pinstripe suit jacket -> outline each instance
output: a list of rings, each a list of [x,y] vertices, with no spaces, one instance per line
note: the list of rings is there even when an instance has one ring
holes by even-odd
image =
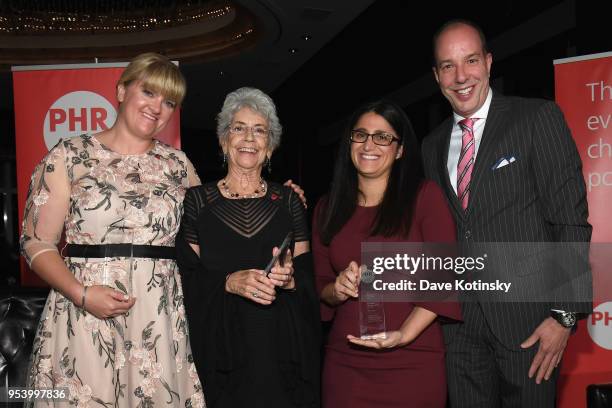
[[[457,224],[459,242],[589,242],[592,228],[587,221],[588,212],[581,160],[562,113],[556,104],[550,101],[504,96],[496,92],[493,96],[474,167],[470,187],[470,200],[468,209],[464,212],[450,183],[447,168],[447,158],[453,121],[451,116],[439,126],[423,141],[422,150],[426,176],[438,183],[444,190]],[[579,288],[581,303],[555,302],[527,303],[480,302],[489,326],[497,338],[510,349],[516,349],[549,314],[551,307],[589,314],[593,303],[584,300],[592,293],[590,271],[581,275],[588,275]],[[510,278],[521,287],[535,287],[555,281],[556,276],[543,276],[554,272],[549,268],[526,267],[515,263],[502,270],[521,269],[516,272],[519,276]],[[492,170],[499,158],[515,156],[516,161],[499,169]]]

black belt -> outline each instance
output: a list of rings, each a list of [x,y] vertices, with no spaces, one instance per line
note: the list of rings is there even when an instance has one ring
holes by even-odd
[[[120,244],[92,245],[72,244],[67,244],[65,252],[66,256],[70,257],[93,258],[120,257],[133,257],[142,258],[165,259],[176,259],[175,248],[166,246],[136,245],[124,243]]]

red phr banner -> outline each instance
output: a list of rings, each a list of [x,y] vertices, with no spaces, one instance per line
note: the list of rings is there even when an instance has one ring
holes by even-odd
[[[30,178],[35,167],[43,157],[60,139],[80,135],[85,133],[94,134],[112,126],[117,115],[116,84],[127,63],[117,64],[91,64],[19,67],[13,67],[16,146],[16,158],[19,220],[21,224]],[[176,113],[163,132],[157,135],[158,139],[180,149],[180,115]],[[27,266],[22,258],[21,263],[21,284],[25,286],[40,286],[45,285]]]
[[[559,394],[559,408],[586,407],[585,388],[591,384],[612,382],[612,294],[608,285],[602,284],[603,277],[607,276],[610,256],[603,252],[603,243],[612,243],[612,214],[610,210],[612,199],[612,52],[553,61],[555,65],[555,92],[557,102],[563,111],[573,135],[583,162],[583,172],[586,184],[589,209],[589,221],[593,227],[591,262],[594,279],[594,313],[585,321],[581,322],[577,333],[571,337],[565,353],[561,374]]]

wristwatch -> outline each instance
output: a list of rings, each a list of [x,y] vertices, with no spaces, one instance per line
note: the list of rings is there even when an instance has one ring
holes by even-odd
[[[555,319],[561,325],[566,328],[571,328],[575,326],[577,320],[576,317],[576,313],[572,312],[568,312],[561,310],[551,309],[551,317]]]

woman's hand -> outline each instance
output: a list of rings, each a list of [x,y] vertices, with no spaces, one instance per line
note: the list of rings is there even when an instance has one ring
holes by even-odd
[[[415,306],[403,323],[399,330],[391,331],[375,334],[371,340],[364,340],[348,334],[347,338],[351,343],[370,348],[379,349],[387,349],[406,346],[411,343],[437,318],[437,314],[429,310],[419,306]]]
[[[297,184],[293,183],[291,179],[289,179],[283,184],[286,186],[291,188],[298,196],[305,208],[307,208],[307,200],[304,193],[305,193],[303,189]]]
[[[295,288],[294,271],[292,261],[292,257],[291,250],[288,250],[284,258],[283,266],[280,265],[280,260],[277,260],[272,268],[268,277],[273,282],[275,286],[290,290]],[[274,247],[272,252],[274,257],[279,252],[278,248]]]
[[[226,292],[241,296],[254,302],[264,305],[270,305],[275,299],[276,292],[274,283],[265,276],[264,270],[251,269],[233,272],[226,278],[225,288]]]
[[[351,261],[347,268],[338,275],[335,281],[332,289],[332,293],[335,299],[340,303],[345,302],[349,297],[357,298],[359,295],[358,291],[361,277],[361,269],[355,261]]]
[[[126,313],[136,303],[136,298],[130,297],[124,293],[106,286],[99,285],[95,285],[87,288],[85,299],[85,304],[83,306],[85,310],[100,319],[112,318]]]
[[[347,335],[347,339],[352,343],[365,347],[376,349],[389,349],[398,347],[402,347],[408,344],[410,342],[406,339],[405,339],[401,331],[390,331],[388,332],[379,333],[371,337],[375,337],[376,338],[366,340],[356,337],[352,335]]]

